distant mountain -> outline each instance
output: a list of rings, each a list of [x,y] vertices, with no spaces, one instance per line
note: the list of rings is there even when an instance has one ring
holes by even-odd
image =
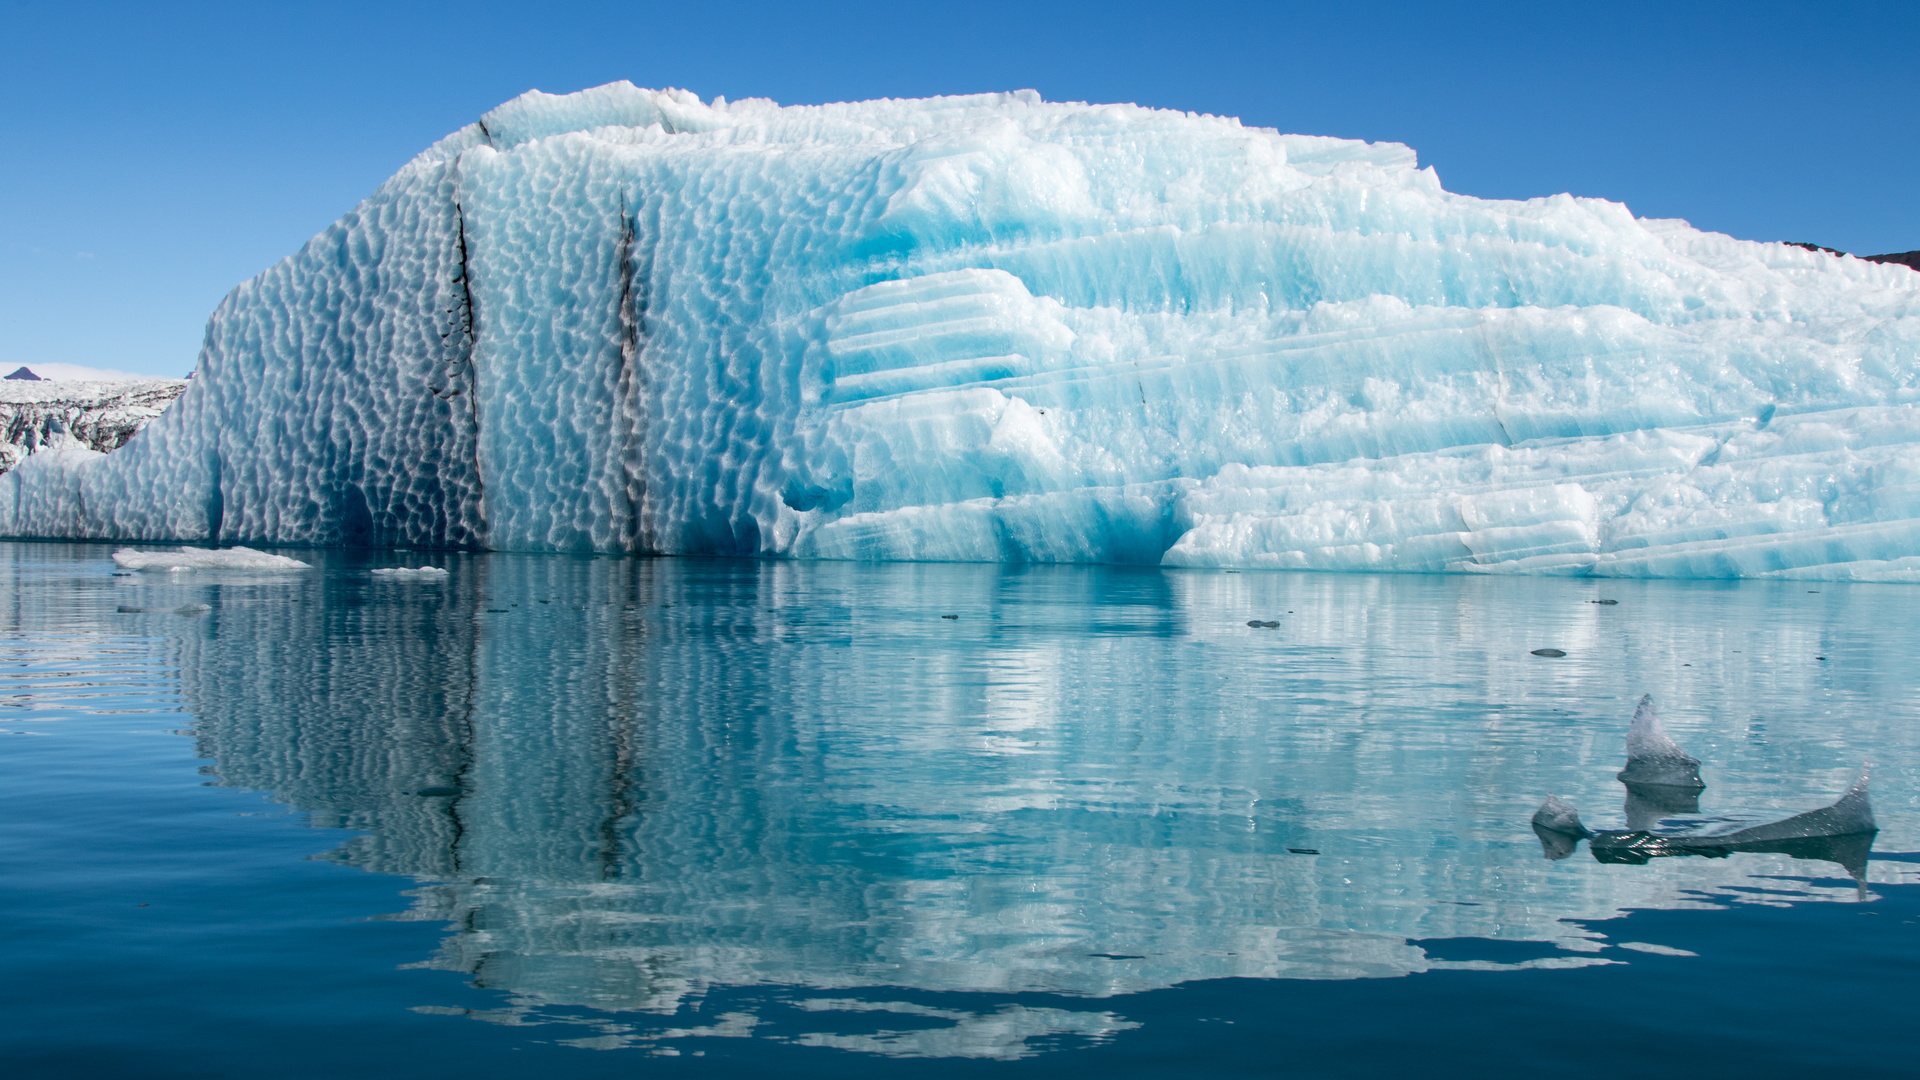
[[[1904,252],[1854,256],[1865,261],[1881,263],[1897,263],[1920,271],[1920,250]],[[1807,242],[1789,242],[1790,246],[1842,256],[1850,253]]]

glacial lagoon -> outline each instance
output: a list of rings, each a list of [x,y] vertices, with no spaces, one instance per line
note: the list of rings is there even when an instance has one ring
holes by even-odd
[[[1697,1075],[1910,1074],[1920,942],[1920,590],[1905,585],[1297,573],[1139,568],[293,551],[311,570],[123,572],[106,544],[0,544],[6,603],[0,658],[0,892],[8,973],[0,1056],[11,1076],[988,1075],[1499,1075],[1518,1060],[1544,1075],[1612,1076],[1657,1065]],[[1604,837],[1659,819],[1620,782],[1628,725],[1643,694],[1699,769],[1698,812],[1780,819],[1834,803],[1871,759],[1875,833],[1823,846],[1601,858],[1531,827],[1543,799],[1557,795]],[[445,577],[372,573],[432,563]]]

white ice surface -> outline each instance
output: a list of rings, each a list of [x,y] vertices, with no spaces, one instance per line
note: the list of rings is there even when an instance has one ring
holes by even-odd
[[[377,568],[370,571],[373,577],[396,581],[436,582],[445,580],[450,574],[444,567],[422,566],[413,568]]]
[[[1597,199],[1482,200],[1448,193],[1407,147],[1251,130],[1234,120],[1126,106],[1047,103],[1028,93],[785,108],[614,84],[570,96],[527,93],[431,147],[300,252],[235,290],[213,315],[193,386],[168,413],[111,456],[37,453],[0,481],[0,534],[134,539],[785,555],[833,558],[1162,562],[1166,565],[1708,577],[1768,575],[1898,581],[1920,580],[1920,275],[1908,268],[1710,234]]]
[[[113,553],[112,558],[122,569],[140,571],[184,572],[203,569],[237,571],[271,571],[309,569],[310,564],[284,556],[275,555],[243,547],[233,547],[224,549],[182,549],[162,551],[123,549]]]

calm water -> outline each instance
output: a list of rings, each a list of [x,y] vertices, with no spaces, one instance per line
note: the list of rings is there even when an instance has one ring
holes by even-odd
[[[1799,583],[1688,583],[443,555],[444,583],[390,583],[368,570],[421,559],[323,551],[304,574],[116,574],[103,545],[0,544],[0,955],[6,971],[0,1064],[12,1076],[447,1076],[743,1074],[1492,1075],[1616,1076],[1633,1068],[1715,1075],[1912,1075],[1920,1016],[1920,588]],[[1704,764],[1701,808],[1790,814],[1831,803],[1870,757],[1880,831],[1866,864],[1754,853],[1603,865],[1586,851],[1549,862],[1528,818],[1548,792],[1566,797],[1595,829],[1621,825],[1623,734],[1640,694],[1653,693],[1675,738]]]

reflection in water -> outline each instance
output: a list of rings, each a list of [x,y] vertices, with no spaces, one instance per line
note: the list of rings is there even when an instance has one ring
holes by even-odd
[[[1848,791],[1830,806],[1780,819],[1767,815],[1702,815],[1697,802],[1706,785],[1699,778],[1699,761],[1688,754],[1664,731],[1650,695],[1641,698],[1627,736],[1627,764],[1617,777],[1626,789],[1626,829],[1594,832],[1586,828],[1571,805],[1551,795],[1533,817],[1533,827],[1549,860],[1565,859],[1584,838],[1598,862],[1643,865],[1653,858],[1690,855],[1723,858],[1735,852],[1773,853],[1840,864],[1864,889],[1869,854],[1878,829],[1869,798],[1869,770],[1864,766]]]
[[[501,1024],[579,1024],[582,1047],[661,1046],[672,1039],[766,1037],[765,1011],[692,1012],[717,989],[766,987],[806,1023],[789,1041],[903,1056],[1008,1058],[1112,1037],[1132,1027],[1123,994],[1216,977],[1355,979],[1455,968],[1563,967],[1612,962],[1622,955],[1573,919],[1693,902],[1723,881],[1674,860],[1632,874],[1541,864],[1513,824],[1542,785],[1577,791],[1594,726],[1566,706],[1611,713],[1620,659],[1581,666],[1583,656],[1669,656],[1698,639],[1698,601],[1646,588],[1636,624],[1621,623],[1572,583],[1036,568],[448,556],[446,581],[394,580],[336,554],[308,575],[270,580],[204,575],[116,580],[115,627],[162,643],[218,783],[271,792],[324,826],[361,830],[325,857],[349,866],[419,879],[410,917],[449,925],[432,965],[504,992],[499,1009],[454,1012]],[[1911,742],[1895,716],[1861,710],[1850,725],[1747,742],[1772,771],[1832,769],[1831,740],[1863,746]],[[1630,761],[1629,831],[1691,811],[1684,753],[1652,725],[1644,778]],[[1479,937],[1558,942],[1559,954],[1515,964],[1432,959],[1418,941]],[[1726,645],[1724,682],[1700,688],[1696,715],[1721,716],[1728,686],[1816,693],[1754,676]],[[1075,1003],[926,1001],[924,994],[1071,994]],[[1677,667],[1640,673],[1643,685],[1672,685]],[[1566,660],[1533,656],[1543,639],[1565,647]],[[1831,883],[1807,882],[1805,896],[1842,896]],[[1776,617],[1769,633],[1812,632]]]

